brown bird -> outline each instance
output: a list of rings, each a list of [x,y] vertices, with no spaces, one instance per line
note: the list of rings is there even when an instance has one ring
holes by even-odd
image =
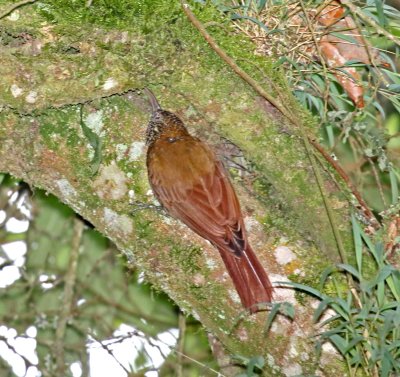
[[[171,112],[162,110],[157,100],[152,92],[146,87],[145,91],[151,103],[153,111],[146,133],[148,177],[155,196],[170,215],[180,220],[195,232],[212,243],[219,251],[244,307],[252,312],[256,312],[258,303],[271,302],[273,289],[267,274],[257,258],[248,241],[239,202],[224,166],[209,146],[197,138],[190,135],[181,120]]]

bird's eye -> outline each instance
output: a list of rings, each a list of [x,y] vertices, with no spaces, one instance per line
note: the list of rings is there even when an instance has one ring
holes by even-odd
[[[178,139],[174,137],[168,137],[167,140],[169,143],[173,143],[177,141]]]

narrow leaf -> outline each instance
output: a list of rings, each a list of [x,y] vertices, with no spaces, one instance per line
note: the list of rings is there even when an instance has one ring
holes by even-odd
[[[281,304],[282,303],[276,303],[278,304],[274,304],[266,320],[264,327],[264,331],[267,332],[269,331],[272,324],[279,311]]]
[[[354,213],[353,215],[352,213],[351,218],[353,233],[355,247],[356,259],[357,266],[359,274],[363,273],[362,272],[362,246],[361,229],[358,223],[355,218]]]
[[[358,271],[352,266],[347,264],[342,264],[342,263],[337,265],[338,268],[346,271],[349,273],[358,280],[361,281],[362,279],[362,278]]]
[[[102,156],[102,142],[98,134],[94,132],[87,126],[83,120],[83,107],[81,104],[80,111],[80,124],[84,135],[87,139],[89,143],[94,150],[94,155],[91,164],[92,175],[95,175],[98,171],[101,162]]]
[[[383,7],[383,3],[382,0],[375,0],[375,4],[377,12],[377,15],[379,20],[379,24],[383,27],[385,27],[387,23]]]
[[[255,18],[250,16],[242,15],[236,13],[231,16],[232,21],[233,20],[236,20],[245,19],[250,21],[256,24],[261,27],[264,31],[269,32],[269,30],[265,24],[259,20]]]
[[[266,4],[267,0],[259,0],[257,4],[257,10],[259,14],[264,8]]]
[[[399,196],[398,183],[398,181],[396,175],[393,170],[393,168],[392,166],[389,170],[389,174],[391,187],[392,201],[392,205],[393,205],[397,204]]]

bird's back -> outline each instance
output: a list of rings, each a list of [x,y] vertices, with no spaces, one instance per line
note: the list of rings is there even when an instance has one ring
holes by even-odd
[[[178,190],[182,195],[186,196],[186,192],[195,186],[202,178],[214,172],[215,166],[215,157],[213,152],[201,141],[189,135],[176,135],[170,134],[158,139],[149,147],[147,155],[147,163],[149,171],[153,173],[149,178],[152,186],[161,186],[168,189]]]

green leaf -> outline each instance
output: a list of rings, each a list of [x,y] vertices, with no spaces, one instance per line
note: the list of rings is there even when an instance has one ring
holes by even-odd
[[[306,99],[308,103],[308,107],[311,109],[313,107],[313,105],[320,115],[321,116],[323,115],[324,111],[324,104],[321,98],[316,97],[308,93],[305,93]]]
[[[369,250],[369,251],[375,258],[376,260],[376,250],[375,246],[372,242],[370,238],[365,234],[365,232],[360,229],[360,231],[362,238],[367,246]]]
[[[265,333],[269,331],[270,327],[276,316],[279,313],[293,320],[295,315],[295,309],[293,305],[291,303],[287,302],[283,302],[279,303],[274,303],[267,318],[264,327],[264,331]]]
[[[387,282],[388,285],[393,295],[398,302],[400,302],[400,284],[399,271],[397,271],[388,277]]]
[[[333,301],[332,298],[328,297],[320,302],[317,308],[314,312],[313,317],[313,322],[315,322],[316,323],[318,321],[322,314],[328,307]]]
[[[375,287],[380,283],[383,282],[391,275],[393,271],[396,271],[395,268],[389,265],[385,265],[379,272],[375,279],[365,284],[365,289],[368,290],[369,290]]]
[[[396,175],[394,171],[392,165],[389,170],[390,183],[391,187],[392,202],[392,206],[393,205],[397,204],[399,197],[398,180]]]
[[[269,331],[272,324],[272,323],[279,312],[280,306],[283,304],[279,303],[274,303],[271,310],[270,311],[265,323],[264,328],[264,332],[268,332]]]
[[[332,273],[337,272],[337,267],[335,266],[331,266],[324,269],[324,270],[321,274],[320,280],[319,283],[321,290],[325,284],[327,279]]]
[[[295,288],[306,292],[322,300],[327,297],[327,296],[318,290],[313,288],[306,285],[293,282],[291,282],[285,281],[287,282],[281,281],[283,282],[275,282],[276,286],[290,287],[290,286]]]
[[[356,345],[364,340],[363,336],[359,335],[355,337],[348,343],[348,344],[344,351],[345,354],[351,351]]]
[[[392,357],[390,353],[385,349],[383,352],[383,356],[381,364],[380,377],[388,377],[390,376],[392,371],[393,371],[392,366],[396,364],[396,362]]]
[[[261,356],[255,356],[249,360],[249,362],[247,366],[247,371],[248,373],[255,372],[256,369],[262,370],[265,364],[265,361],[263,357]]]
[[[325,129],[327,134],[329,146],[331,148],[333,148],[335,144],[335,137],[332,125],[330,124],[329,124],[325,126]]]
[[[81,105],[80,110],[80,124],[83,132],[89,143],[94,150],[94,154],[93,158],[91,162],[91,167],[92,175],[95,175],[98,171],[101,162],[102,156],[102,141],[100,137],[87,126],[83,120],[83,105]]]
[[[362,246],[361,229],[358,223],[355,218],[354,213],[353,215],[352,213],[351,218],[353,233],[355,247],[356,259],[357,266],[359,274],[363,273],[362,272]]]
[[[384,306],[383,305],[385,301],[385,282],[379,282],[377,286],[377,299],[380,306]]]
[[[280,311],[283,315],[293,320],[295,316],[295,309],[294,305],[288,302],[283,302],[281,306]]]
[[[391,84],[389,85],[388,85],[386,89],[393,92],[398,93],[400,93],[400,84]]]
[[[332,32],[329,34],[338,38],[346,41],[350,43],[355,45],[359,45],[360,42],[356,39],[350,34],[346,34],[337,32]],[[349,46],[350,49],[353,46]]]
[[[362,276],[360,274],[353,266],[346,264],[345,264],[339,263],[341,264],[337,264],[337,266],[338,268],[343,270],[349,273],[358,280],[360,281],[362,280]]]
[[[267,0],[258,0],[257,5],[257,10],[259,14],[265,7]]]
[[[322,76],[318,74],[312,74],[310,77],[310,78],[317,86],[321,92],[322,93],[325,91],[326,87],[326,82]]]
[[[232,20],[245,19],[250,21],[256,24],[260,27],[265,31],[268,32],[270,31],[264,23],[257,19],[253,17],[245,15],[241,15],[236,13],[231,16],[231,18]]]
[[[384,120],[386,117],[386,113],[384,109],[381,104],[377,101],[372,101],[372,105],[380,112],[380,114]],[[367,102],[371,99],[367,96],[365,96],[365,102]]]
[[[325,320],[317,324],[321,327],[322,327],[328,324],[337,320],[340,320],[344,317],[338,314],[328,318]],[[343,327],[345,327],[344,324]],[[325,334],[324,332],[323,334]]]
[[[340,336],[336,334],[334,334],[329,338],[331,342],[332,342],[342,355],[344,355],[346,354],[346,350],[348,346],[348,344],[346,340]]]
[[[375,4],[377,12],[379,23],[382,27],[385,27],[387,23],[387,22],[384,11],[383,5],[383,1],[381,0],[375,0]]]
[[[346,301],[339,297],[335,297],[330,306],[335,312],[339,314],[347,321],[348,321],[351,315],[351,309],[347,302],[348,301]]]

